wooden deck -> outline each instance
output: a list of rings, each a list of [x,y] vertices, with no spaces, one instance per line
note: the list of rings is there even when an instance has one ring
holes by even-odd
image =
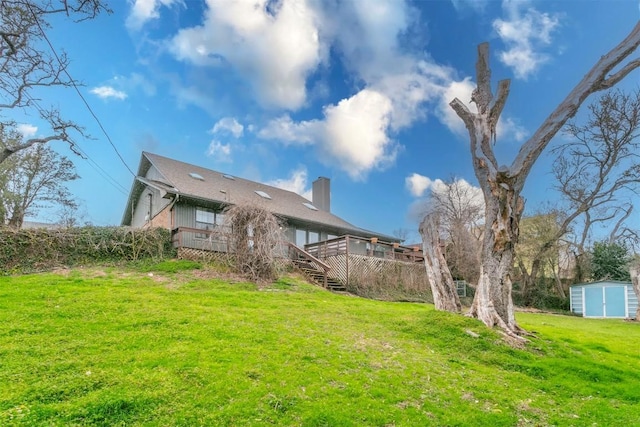
[[[305,245],[305,251],[317,258],[323,260],[338,255],[357,255],[411,263],[424,263],[424,258],[422,252],[413,247],[404,246],[394,243],[377,241],[376,239],[367,239],[354,236],[346,235],[340,237],[316,243]]]
[[[295,266],[311,281],[325,288],[335,291],[341,291],[366,286],[377,281],[385,282],[380,286],[401,287],[415,289],[420,289],[428,283],[424,268],[424,258],[421,251],[413,247],[404,246],[394,243],[346,235],[340,237],[299,247],[290,242],[283,241],[276,250],[277,256]],[[174,246],[182,250],[211,253],[221,253],[227,251],[228,246],[220,230],[204,230],[187,227],[180,227],[173,230],[172,234]]]

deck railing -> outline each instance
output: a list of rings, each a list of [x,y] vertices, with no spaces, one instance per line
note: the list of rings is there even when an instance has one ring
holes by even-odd
[[[412,263],[422,263],[424,260],[422,252],[415,247],[405,246],[396,243],[380,241],[374,238],[370,239],[349,235],[338,237],[319,242],[305,245],[303,251],[315,258],[319,262],[333,256],[344,254],[365,256]],[[227,252],[227,244],[226,240],[219,230],[206,230],[188,227],[178,227],[172,231],[172,240],[175,247],[184,247],[221,252]],[[294,254],[292,247],[298,247],[288,242],[284,242],[277,250],[281,255],[293,259]]]
[[[286,242],[286,246],[288,250],[288,257],[290,260],[297,261],[295,260],[303,261],[313,266],[317,270],[323,273],[323,287],[327,289],[327,275],[331,267],[316,257],[302,249],[290,242]]]
[[[323,260],[329,257],[344,254],[360,255],[406,262],[417,263],[422,263],[424,260],[422,252],[415,247],[403,246],[397,243],[379,241],[375,238],[369,239],[348,235],[343,236],[315,243],[305,245],[305,251],[317,258]]]

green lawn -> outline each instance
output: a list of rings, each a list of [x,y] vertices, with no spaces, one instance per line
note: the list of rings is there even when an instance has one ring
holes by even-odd
[[[537,335],[524,351],[504,345],[499,336],[472,319],[434,311],[431,305],[381,302],[330,293],[290,277],[260,290],[254,284],[224,282],[205,269],[182,271],[166,263],[155,269],[87,269],[55,274],[0,277],[0,425],[83,425],[232,426],[255,425],[308,426],[572,426],[640,425],[640,323],[524,313],[519,315],[520,324]]]

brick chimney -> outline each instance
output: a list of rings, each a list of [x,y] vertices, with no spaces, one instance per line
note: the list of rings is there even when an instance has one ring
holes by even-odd
[[[314,206],[323,211],[330,212],[330,179],[325,177],[320,177],[312,183],[312,202]]]

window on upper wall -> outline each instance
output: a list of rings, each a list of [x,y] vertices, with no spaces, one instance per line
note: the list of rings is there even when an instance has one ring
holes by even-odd
[[[204,230],[212,230],[215,226],[215,212],[210,209],[200,208],[196,208],[196,222],[196,228]],[[196,238],[208,238],[210,234],[206,233],[196,233]]]
[[[306,230],[297,229],[296,231],[296,235],[295,242],[296,246],[303,248],[306,243]]]
[[[310,244],[319,242],[319,233],[311,231],[309,231],[308,236],[308,240],[307,244]]]

